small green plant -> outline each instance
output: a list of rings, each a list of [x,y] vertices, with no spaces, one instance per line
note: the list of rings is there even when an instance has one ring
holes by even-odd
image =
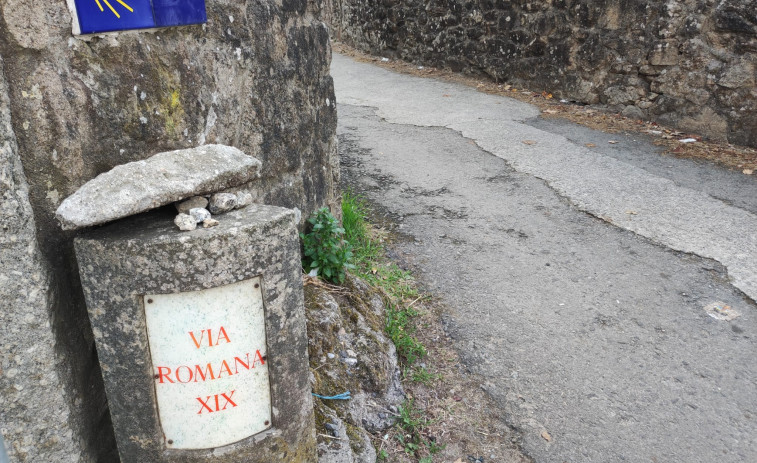
[[[420,358],[426,356],[426,350],[422,343],[417,340],[413,335],[415,328],[413,324],[413,320],[418,314],[413,308],[400,308],[390,302],[386,307],[386,311],[385,330],[395,345],[399,356],[404,360],[407,365],[411,365]]]
[[[369,270],[373,262],[380,259],[383,251],[382,246],[373,239],[370,232],[370,226],[366,219],[368,212],[368,207],[364,200],[361,196],[353,194],[349,192],[344,192],[342,196],[342,221],[345,232],[345,239],[353,245],[354,261],[359,273]]]
[[[441,379],[442,375],[437,373],[432,373],[422,366],[418,367],[410,367],[406,368],[403,372],[404,377],[412,379],[414,382],[429,386],[435,381]]]
[[[427,437],[424,433],[427,427],[431,424],[423,411],[415,407],[413,400],[407,400],[405,403],[399,406],[399,416],[396,424],[398,432],[396,437],[408,455],[418,457],[420,462],[432,462],[432,455],[440,452],[445,446],[439,445],[431,438]],[[426,453],[428,455],[420,456]]]
[[[377,460],[380,461],[387,461],[389,457],[389,455],[387,451],[382,449],[382,450],[379,451],[377,455]]]
[[[319,276],[331,282],[341,284],[345,277],[345,269],[353,268],[349,262],[352,256],[351,244],[343,238],[345,231],[328,209],[324,207],[315,212],[308,221],[312,226],[310,232],[301,234],[304,250],[303,266],[306,272],[316,271]]]

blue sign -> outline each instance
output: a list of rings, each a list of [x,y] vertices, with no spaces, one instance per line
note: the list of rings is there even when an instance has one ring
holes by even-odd
[[[81,34],[87,34],[116,31],[197,24],[205,23],[207,19],[204,0],[74,0],[75,7]]]

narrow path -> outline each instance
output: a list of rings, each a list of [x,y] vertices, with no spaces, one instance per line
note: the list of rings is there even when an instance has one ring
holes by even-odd
[[[589,151],[583,143],[606,144],[608,135],[565,124],[544,123],[532,106],[447,83],[399,75],[336,55],[332,65],[339,106],[339,130],[343,180],[397,220],[400,230],[415,239],[399,246],[403,256],[413,264],[426,284],[455,310],[449,316],[449,329],[467,365],[486,379],[483,386],[507,412],[512,425],[523,433],[525,451],[538,462],[713,462],[757,461],[757,366],[754,334],[757,322],[757,268],[757,181],[686,160],[662,159],[646,141],[614,135],[615,146]],[[709,317],[703,307],[718,300],[742,315],[731,322]]]

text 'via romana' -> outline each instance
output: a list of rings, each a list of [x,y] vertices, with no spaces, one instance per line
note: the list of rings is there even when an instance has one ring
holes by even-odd
[[[266,358],[258,349],[254,353],[250,352],[232,358],[200,364],[172,366],[156,366],[157,373],[156,378],[160,384],[169,383],[196,383],[225,378],[253,369],[258,365],[265,365]],[[196,348],[217,346],[222,343],[232,343],[225,327],[221,326],[218,330],[204,329],[197,333],[189,331],[189,337]]]

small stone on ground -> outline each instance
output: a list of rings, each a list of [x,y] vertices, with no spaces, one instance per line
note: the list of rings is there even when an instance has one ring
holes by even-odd
[[[205,197],[199,196],[194,196],[176,204],[177,211],[180,213],[189,213],[190,209],[199,208],[207,208],[208,201]]]
[[[209,209],[212,214],[217,214],[227,212],[234,209],[237,204],[237,195],[230,193],[216,193],[211,196],[210,201]]]
[[[180,213],[175,217],[174,222],[179,228],[180,230],[185,231],[189,231],[197,229],[197,223],[193,217],[188,214]]]
[[[219,224],[219,221],[210,217],[209,217],[202,222],[204,228],[208,228],[213,227]]]
[[[253,197],[251,193],[247,192],[239,192],[237,195],[237,201],[236,208],[242,208],[252,204],[253,200]]]
[[[211,218],[211,214],[207,209],[203,208],[193,208],[189,210],[189,215],[192,216],[196,223],[204,222],[206,220]]]

